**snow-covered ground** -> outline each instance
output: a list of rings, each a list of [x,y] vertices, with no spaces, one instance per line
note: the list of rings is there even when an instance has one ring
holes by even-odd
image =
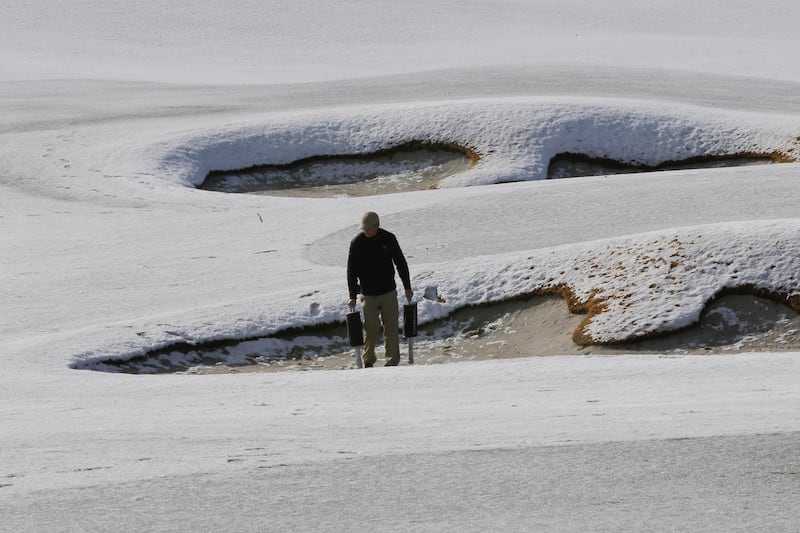
[[[213,376],[130,376],[74,369],[92,361],[135,356],[178,341],[242,338],[343,318],[346,247],[364,210],[378,211],[384,227],[397,234],[410,262],[415,291],[436,285],[446,302],[420,302],[421,320],[437,318],[461,306],[563,287],[595,313],[580,331],[584,339],[606,341],[677,328],[695,321],[706,302],[724,288],[748,286],[788,299],[800,295],[800,167],[797,163],[543,181],[550,158],[565,151],[646,164],[699,156],[754,152],[796,157],[800,150],[800,69],[797,58],[800,7],[793,1],[642,1],[321,2],[126,2],[89,0],[43,6],[12,0],[0,8],[4,29],[0,34],[0,496],[1,530],[193,530],[210,527],[238,530],[587,530],[735,530],[793,531],[800,516],[789,503],[798,490],[798,353],[717,356],[560,357],[346,372]],[[415,140],[461,144],[483,155],[477,165],[432,190],[359,198],[300,198],[223,194],[195,189],[209,171],[288,162],[310,156],[369,152]],[[682,457],[708,475],[686,478]],[[713,490],[724,477],[749,490]],[[375,509],[357,521],[342,508]],[[634,476],[617,457],[630,452]],[[557,486],[546,493],[536,478]],[[664,465],[655,477],[646,464]]]

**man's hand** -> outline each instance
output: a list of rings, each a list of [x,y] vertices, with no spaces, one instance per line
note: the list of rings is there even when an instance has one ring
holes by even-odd
[[[405,295],[409,303],[412,299],[414,294],[412,290],[410,289],[406,289],[405,291]]]
[[[355,308],[356,300],[354,299],[350,299],[347,304],[349,308],[351,311]]]

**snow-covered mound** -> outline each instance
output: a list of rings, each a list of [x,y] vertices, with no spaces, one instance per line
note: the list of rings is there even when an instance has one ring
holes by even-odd
[[[708,302],[724,291],[741,291],[770,297],[788,304],[800,313],[800,221],[793,219],[772,221],[722,224],[648,233],[629,237],[534,251],[521,261],[496,256],[476,258],[457,271],[442,265],[420,274],[419,278],[439,287],[445,287],[444,296],[451,304],[481,304],[517,296],[553,293],[563,294],[572,310],[587,313],[587,317],[573,336],[581,344],[620,342],[672,331],[695,323]],[[425,301],[424,313],[435,313],[432,308],[441,305]]]
[[[549,162],[555,155],[567,152],[649,166],[696,157],[741,154],[776,154],[791,160],[798,143],[800,125],[782,116],[724,112],[704,108],[617,100],[579,99],[511,98],[450,102],[357,107],[299,113],[271,114],[246,123],[230,124],[169,136],[155,145],[147,145],[135,159],[151,163],[145,171],[186,186],[198,186],[211,171],[241,169],[259,165],[280,165],[311,157],[369,153],[415,141],[456,144],[473,150],[482,158],[470,171],[445,179],[441,186],[461,186],[545,179]]]

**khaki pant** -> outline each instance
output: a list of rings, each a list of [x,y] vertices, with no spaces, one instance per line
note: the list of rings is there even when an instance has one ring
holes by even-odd
[[[372,366],[377,360],[375,349],[380,335],[382,322],[386,352],[385,357],[387,366],[393,366],[399,364],[400,359],[399,340],[399,313],[397,295],[397,290],[392,291],[378,296],[370,296],[362,295],[362,308],[364,316],[364,323],[365,337],[363,361],[365,366]]]

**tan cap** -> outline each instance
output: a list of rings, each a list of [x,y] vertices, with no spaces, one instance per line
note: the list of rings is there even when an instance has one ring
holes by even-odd
[[[373,212],[368,212],[363,215],[361,225],[361,229],[365,231],[369,231],[374,229],[378,227],[380,222],[377,213]]]

